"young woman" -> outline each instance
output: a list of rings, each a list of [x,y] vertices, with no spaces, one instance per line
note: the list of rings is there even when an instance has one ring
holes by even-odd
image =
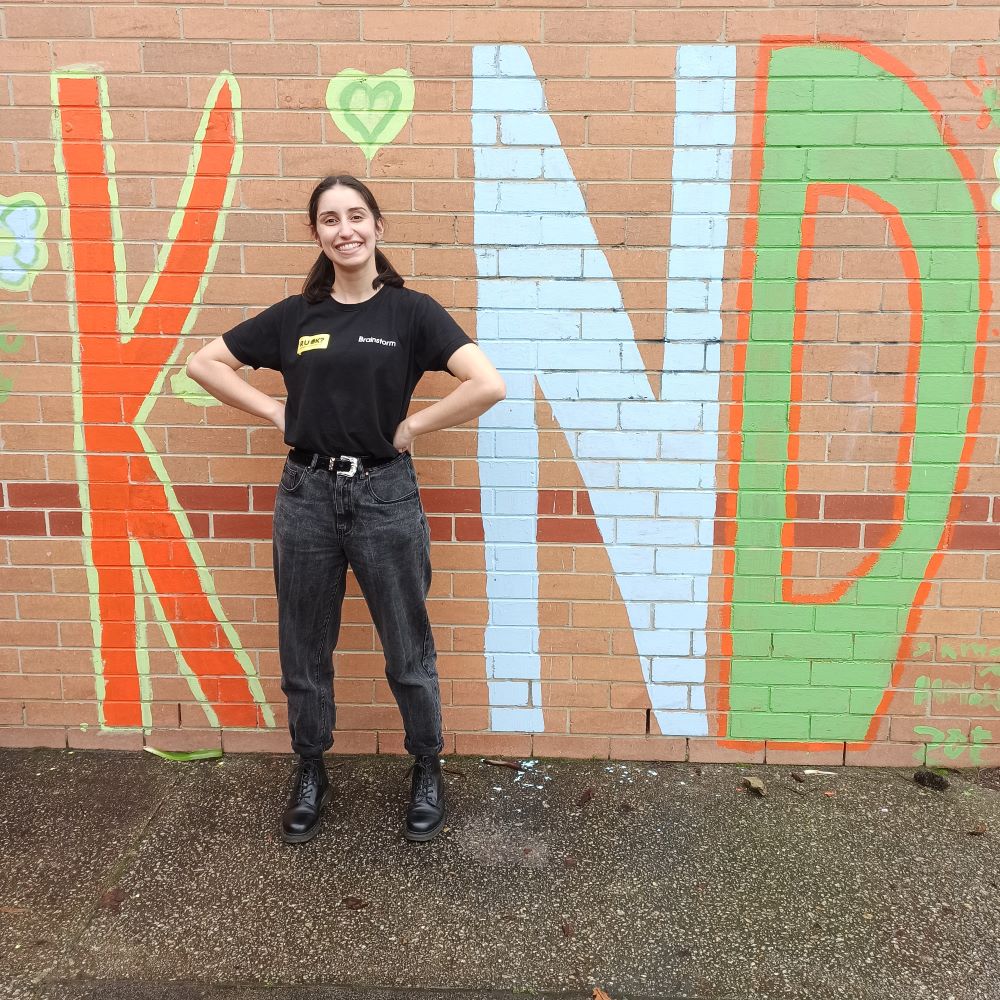
[[[382,643],[388,680],[403,719],[406,750],[416,758],[404,834],[411,841],[435,838],[444,823],[444,797],[439,755],[443,747],[436,655],[425,603],[431,577],[429,531],[409,450],[417,436],[471,420],[505,397],[504,381],[487,358],[434,299],[409,289],[377,246],[385,223],[371,190],[353,176],[330,176],[316,185],[308,204],[310,230],[321,251],[299,295],[293,295],[240,324],[198,352],[187,365],[190,376],[221,401],[273,422],[291,448],[278,487],[273,522],[274,573],[278,602],[280,663],[293,749],[300,756],[294,786],[282,819],[282,838],[300,844],[314,837],[330,790],[322,754],[332,746],[335,723],[332,654],[337,642],[348,565],[355,573]],[[407,417],[412,392],[424,371],[448,370],[461,381],[446,397]],[[236,372],[244,365],[280,370],[288,393],[285,404],[248,385]]]

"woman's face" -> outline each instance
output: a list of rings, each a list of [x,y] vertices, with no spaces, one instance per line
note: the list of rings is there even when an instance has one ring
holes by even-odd
[[[342,269],[356,271],[375,270],[374,257],[376,239],[382,235],[382,222],[377,223],[361,195],[350,187],[337,185],[322,192],[317,207],[317,216],[314,234],[318,244],[337,270]]]

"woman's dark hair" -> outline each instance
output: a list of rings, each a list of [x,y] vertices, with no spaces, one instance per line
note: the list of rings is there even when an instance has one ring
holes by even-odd
[[[382,221],[383,217],[373,194],[365,184],[351,175],[330,175],[320,181],[313,190],[308,203],[309,226],[316,230],[319,201],[323,193],[332,187],[341,186],[350,188],[360,195],[371,212],[376,224]],[[303,296],[310,304],[322,301],[330,295],[334,282],[335,274],[333,264],[322,251],[306,277],[302,292]],[[377,274],[373,282],[373,289],[385,285],[402,288],[404,281],[382,252],[376,247],[375,258]]]

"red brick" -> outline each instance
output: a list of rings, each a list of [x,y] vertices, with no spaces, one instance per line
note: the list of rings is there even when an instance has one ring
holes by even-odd
[[[847,744],[845,756],[845,764],[850,765],[884,767],[914,767],[924,758],[924,744],[887,742],[873,742],[867,749],[851,749],[855,745]]]
[[[808,522],[797,520],[794,524],[793,545],[808,548],[857,548],[860,543],[860,525],[856,523]]]
[[[221,30],[219,11],[214,8],[184,8],[182,12],[184,39],[205,39],[216,42],[222,36],[228,39],[270,39],[271,33],[269,13],[266,8],[254,11],[246,10],[240,11],[238,16],[229,16],[225,18],[225,29]]]
[[[455,539],[458,541],[480,541],[484,540],[484,534],[483,523],[481,517],[455,517]]]
[[[228,538],[265,539],[271,537],[272,516],[264,514],[214,514],[212,518],[213,529],[212,534],[214,538]]]
[[[523,759],[532,757],[532,738],[531,734],[506,733],[456,733],[455,738],[455,752],[460,755],[469,756],[510,757]]]
[[[127,6],[122,4],[110,5],[90,4],[94,20],[94,36],[98,38],[138,38],[143,40],[153,38],[180,38],[179,14],[177,10],[168,6]]]
[[[66,744],[66,731],[61,728],[21,727],[16,728],[0,727],[0,747],[13,748],[32,748],[36,747],[65,748]]]
[[[49,45],[47,41],[29,41],[1,40],[0,45],[0,63],[7,73],[48,71],[50,60]],[[41,328],[36,324],[35,329]]]
[[[986,39],[996,39],[998,34],[998,14],[994,11],[952,10],[954,11],[906,11],[906,41],[911,42],[926,41],[936,43],[943,43],[951,41],[971,41],[980,42]]]
[[[641,709],[600,710],[596,709],[572,709],[570,713],[570,730],[574,733],[626,735],[644,733],[646,729],[647,712]]]
[[[164,727],[158,727],[146,736],[145,744],[160,750],[179,751],[185,751],[221,748],[221,730],[214,728],[192,729],[176,729]]]
[[[116,73],[142,73],[142,49],[139,42],[110,42],[105,39],[90,41],[83,39],[52,41],[52,66],[63,66],[83,65],[92,66],[114,66]],[[224,63],[216,71],[224,67]],[[114,136],[118,136],[117,129]]]
[[[816,766],[821,765],[838,766],[844,764],[844,754],[843,743],[832,749],[813,750],[803,749],[790,749],[780,741],[767,741],[765,749],[765,761],[770,764],[800,764]]]
[[[501,11],[457,10],[453,12],[452,35],[453,42],[488,42],[493,44],[507,42],[514,42],[522,44],[540,41],[542,13],[533,11]]]
[[[151,42],[144,42],[142,53],[143,71],[148,72],[162,72],[170,74],[209,74],[213,76],[230,65],[230,47],[228,42],[196,42],[186,41],[182,44],[171,42]]]
[[[687,753],[686,739],[682,737],[667,737],[652,735],[633,737],[610,737],[610,758],[616,760],[663,761],[682,761],[686,759]]]
[[[78,727],[81,723],[96,727],[98,722],[97,705],[93,703],[54,701],[45,702],[30,701],[25,703],[25,721],[28,726],[53,726]]]
[[[205,486],[179,485],[174,487],[177,498],[185,510],[214,511],[249,511],[249,491],[247,487],[233,486]]]
[[[5,27],[7,36],[50,39],[55,38],[89,38],[92,33],[90,13],[92,5],[60,6],[43,5],[38,3],[22,6],[12,5],[5,7]]]
[[[631,11],[546,11],[544,18],[544,39],[546,43],[560,42],[592,44],[620,43],[632,41],[633,20]]]
[[[657,42],[680,43],[685,42],[714,42],[723,40],[723,12],[679,12],[675,10],[665,11],[648,11],[642,10],[635,13],[635,39],[636,43]]]
[[[413,10],[371,11],[365,10],[362,16],[362,37],[367,41],[438,42],[449,40],[452,28],[452,12],[435,12]]]
[[[722,746],[717,740],[710,738],[692,738],[688,738],[688,760],[692,762],[721,763],[764,763],[765,750],[762,741],[759,746],[755,743],[755,749],[743,749],[737,746]]]
[[[39,511],[6,511],[0,510],[0,535],[11,536],[46,535],[45,513]]]
[[[421,492],[421,498],[424,509],[429,513],[449,513],[453,514],[464,513],[480,514],[480,490],[464,489],[455,489],[423,488]]]
[[[582,544],[591,544],[603,542],[595,521],[589,518],[565,518],[539,517],[537,524],[537,541],[542,542],[574,542]]]
[[[70,508],[80,508],[79,489],[76,484],[64,483],[9,483],[7,487],[8,503],[9,507]]]
[[[826,495],[823,500],[824,516],[832,520],[847,518],[857,518],[864,520],[888,521],[894,517],[897,504],[901,498],[891,495]],[[799,516],[811,516],[802,513],[800,507]]]
[[[255,753],[259,752],[278,753],[291,753],[289,733],[286,728],[271,730],[222,730],[222,745],[225,753]]]
[[[979,525],[957,524],[952,526],[947,539],[947,547],[951,550],[1000,550],[1000,525]]]
[[[130,751],[141,751],[143,747],[143,734],[139,731],[112,729],[105,730],[95,727],[90,727],[86,730],[70,726],[66,731],[66,745],[71,749],[84,749]]]
[[[374,754],[378,752],[378,735],[374,732],[357,731],[347,732],[336,731],[334,735],[334,744],[330,753],[335,755],[340,754]]]
[[[549,733],[535,733],[532,738],[532,756],[543,757],[556,757],[582,759],[592,758],[601,759],[608,759],[610,752],[610,739],[606,737]]]

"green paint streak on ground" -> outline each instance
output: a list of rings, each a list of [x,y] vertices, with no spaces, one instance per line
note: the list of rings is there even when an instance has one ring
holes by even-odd
[[[731,738],[764,739],[862,740],[890,679],[911,605],[942,531],[954,488],[972,394],[973,374],[970,366],[941,365],[942,351],[971,360],[978,324],[977,218],[969,191],[932,115],[905,83],[853,51],[830,46],[788,46],[770,56],[757,249],[746,371],[732,610],[731,700],[740,708],[729,716]],[[778,539],[784,517],[796,273],[808,183],[850,183],[868,189],[895,206],[911,234],[920,273],[925,314],[918,386],[911,484],[899,535],[867,574],[832,605],[790,604],[771,598],[780,592],[782,551]],[[824,102],[823,114],[799,112],[797,97],[809,80]],[[947,194],[948,227],[929,225],[928,206],[940,209]],[[794,662],[798,693],[776,696]],[[818,696],[808,698],[800,686],[812,687]],[[915,172],[922,179],[901,181]]]

